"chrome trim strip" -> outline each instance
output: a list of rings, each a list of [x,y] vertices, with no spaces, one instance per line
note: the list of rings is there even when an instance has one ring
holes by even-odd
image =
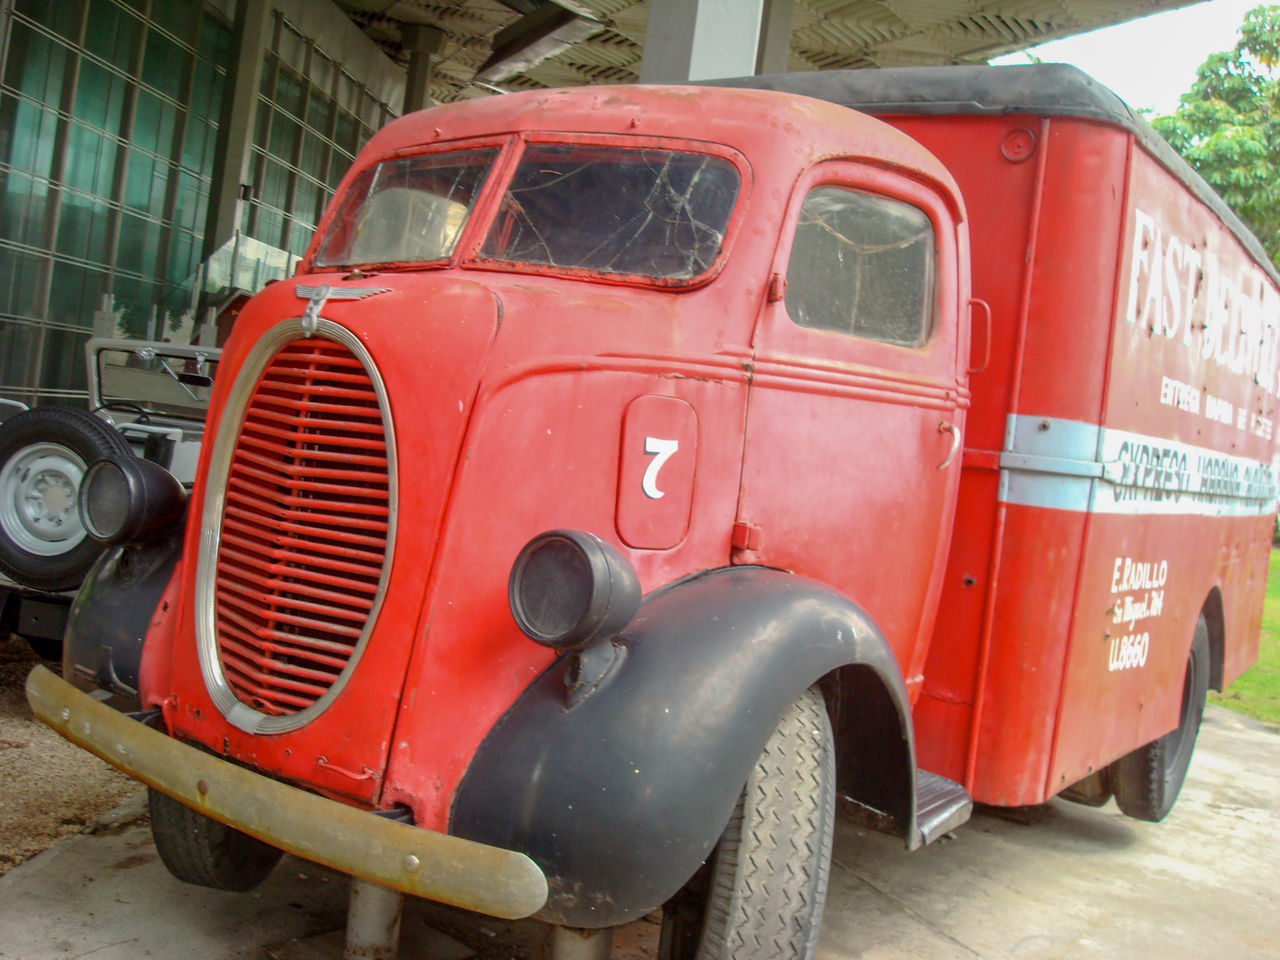
[[[1277,495],[1276,475],[1272,466],[1250,459],[1162,438],[1065,419],[1012,415],[1007,418],[1004,450],[1000,456],[999,501],[1026,506],[1103,514],[1234,516],[1258,516],[1276,511]]]
[[[999,498],[1002,502],[1087,513],[1093,494],[1093,479],[1102,476],[1102,469],[1096,458],[1100,429],[1097,425],[1056,418],[1010,415],[1006,421],[1005,448],[1000,457]]]
[[[396,822],[263,776],[169,737],[91,698],[40,665],[27,677],[27,698],[35,715],[56,732],[146,784],[169,795],[197,811],[301,857],[390,888],[502,918],[516,919],[532,915],[545,904],[549,888],[542,870],[524,854]]]
[[[220,541],[226,482],[247,405],[262,374],[284,345],[307,336],[302,318],[295,318],[279,322],[261,337],[239,371],[228,395],[213,443],[207,470],[196,571],[194,618],[201,671],[212,700],[229,724],[251,734],[280,734],[301,728],[323,712],[339,695],[362,655],[378,618],[394,558],[398,496],[395,430],[385,385],[366,348],[354,334],[335,322],[318,317],[314,337],[333,341],[349,349],[363,365],[373,385],[381,410],[388,460],[388,528],[386,553],[373,605],[347,665],[329,690],[307,709],[283,717],[262,714],[241,702],[230,689],[218,660],[215,617],[216,562]]]

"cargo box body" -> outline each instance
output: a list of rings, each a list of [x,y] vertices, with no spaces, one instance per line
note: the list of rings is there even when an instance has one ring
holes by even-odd
[[[966,200],[972,254],[974,372],[958,507],[941,603],[914,717],[921,766],[965,783],[977,801],[999,805],[1037,804],[1177,725],[1189,645],[1201,610],[1209,626],[1213,687],[1223,688],[1255,659],[1275,508],[1278,293],[1276,275],[1256,241],[1197,175],[1113,95],[1070,67],[1011,69],[953,68],[759,78],[750,82],[835,101],[877,115],[927,147],[954,175]]]

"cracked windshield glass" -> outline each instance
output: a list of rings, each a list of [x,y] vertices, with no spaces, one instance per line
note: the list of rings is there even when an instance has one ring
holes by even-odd
[[[738,170],[726,159],[693,153],[574,145],[534,146],[528,147],[507,190],[480,255],[481,259],[670,280],[688,280],[707,272],[718,255],[739,187]]]

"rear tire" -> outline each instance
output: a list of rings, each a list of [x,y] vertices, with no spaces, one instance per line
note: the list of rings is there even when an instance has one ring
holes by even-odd
[[[191,809],[165,794],[149,788],[149,806],[152,834],[161,860],[175,878],[186,883],[228,891],[244,892],[258,885],[282,857],[282,851]]]
[[[762,751],[710,862],[665,906],[659,957],[663,960],[810,960],[816,951],[828,879],[834,818],[835,774],[833,735],[822,694],[811,687],[788,709]]]
[[[104,547],[87,536],[80,520],[77,504],[79,485],[87,467],[99,458],[112,455],[133,456],[128,443],[120,433],[99,419],[77,410],[58,408],[40,408],[19,413],[0,425],[0,569],[21,585],[50,592],[76,588]]]
[[[1205,617],[1201,615],[1197,622],[1185,672],[1179,724],[1173,731],[1119,759],[1111,767],[1111,780],[1119,810],[1131,817],[1152,822],[1159,822],[1170,812],[1186,777],[1206,703],[1210,669],[1208,631]]]

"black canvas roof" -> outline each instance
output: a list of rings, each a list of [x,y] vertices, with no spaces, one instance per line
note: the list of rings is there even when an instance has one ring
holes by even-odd
[[[707,85],[776,90],[825,100],[874,115],[991,115],[1012,114],[1085,118],[1121,127],[1135,136],[1141,145],[1223,221],[1256,261],[1280,284],[1280,277],[1257,239],[1214,191],[1141,116],[1130,109],[1118,96],[1073,66],[1061,63],[995,67],[980,65],[818,71],[705,81]]]

